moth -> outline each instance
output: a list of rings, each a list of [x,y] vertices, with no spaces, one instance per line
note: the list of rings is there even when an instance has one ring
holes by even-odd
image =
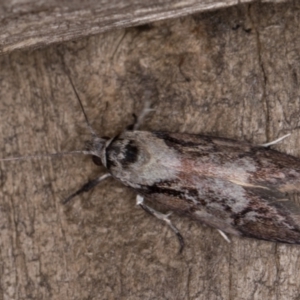
[[[180,243],[180,251],[184,245],[183,237],[169,219],[170,213],[164,214],[152,208],[151,203],[158,204],[168,211],[183,215],[217,229],[228,241],[227,234],[242,236],[276,242],[295,244],[300,243],[300,207],[294,198],[300,193],[300,159],[269,148],[287,136],[263,145],[257,145],[225,138],[193,134],[137,130],[149,107],[141,114],[134,125],[112,138],[104,138],[97,135],[90,125],[73,83],[70,79],[91,133],[91,138],[84,151],[73,151],[72,153],[80,152],[91,156],[96,164],[101,163],[108,172],[88,182],[64,201],[65,204],[77,195],[90,190],[107,178],[112,177],[128,187],[132,188],[137,194],[137,204],[146,211],[161,220],[165,221],[176,234]],[[143,200],[147,199],[147,205]]]

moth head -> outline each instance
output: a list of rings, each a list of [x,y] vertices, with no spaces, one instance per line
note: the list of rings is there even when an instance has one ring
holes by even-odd
[[[106,167],[106,150],[107,146],[111,143],[112,139],[107,137],[101,137],[94,136],[92,140],[86,142],[86,149],[83,154],[92,155],[92,159],[95,164],[99,166],[101,166],[102,165]]]

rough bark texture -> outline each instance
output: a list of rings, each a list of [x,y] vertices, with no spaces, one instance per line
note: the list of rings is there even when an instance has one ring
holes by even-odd
[[[15,49],[34,48],[40,47],[64,41],[72,40],[103,32],[115,28],[122,28],[160,20],[178,17],[202,11],[234,5],[240,3],[253,2],[256,0],[187,0],[183,1],[177,0],[153,0],[149,1],[137,0],[89,0],[85,1],[79,0],[69,0],[65,1],[57,0],[17,0],[13,1],[9,0],[2,0],[0,4],[0,53],[4,53],[9,52]],[[284,0],[262,0],[268,2],[268,1],[277,2]]]
[[[68,68],[92,124],[100,135],[112,136],[132,122],[132,113],[138,114],[146,100],[156,109],[145,122],[143,129],[212,134],[260,143],[271,140],[291,131],[292,136],[278,145],[277,149],[300,157],[300,136],[299,132],[300,96],[299,83],[300,79],[300,4],[295,1],[286,3],[247,4],[140,27],[120,30],[31,52],[17,52],[0,57],[0,134],[1,156],[6,157],[73,150],[82,146],[85,139],[85,122],[64,68]],[[299,299],[300,281],[300,247],[232,237],[230,245],[214,230],[175,215],[171,218],[185,237],[186,247],[182,255],[178,255],[178,243],[172,232],[157,220],[135,207],[135,193],[111,179],[64,207],[60,202],[89,178],[93,178],[104,171],[82,156],[67,157],[18,162],[0,162],[0,195],[0,299],[231,299]]]

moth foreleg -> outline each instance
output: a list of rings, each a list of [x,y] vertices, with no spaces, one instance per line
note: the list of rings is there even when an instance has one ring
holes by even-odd
[[[144,203],[144,199],[142,196],[138,195],[137,194],[136,203],[138,205],[144,210],[148,213],[157,218],[160,220],[164,221],[172,230],[176,235],[178,239],[180,246],[179,253],[181,253],[184,247],[184,239],[177,228],[174,226],[169,218],[169,215],[170,217],[171,213],[164,214],[153,209],[145,204]]]
[[[287,134],[273,141],[263,144],[259,145],[260,146],[264,147],[268,147],[276,144],[280,142],[284,139],[291,135],[290,133],[288,134]]]
[[[90,191],[92,189],[101,182],[105,180],[107,178],[111,176],[111,174],[107,173],[103,175],[86,183],[78,190],[72,194],[63,201],[63,204],[65,204],[67,203],[76,196],[81,194],[82,193]]]

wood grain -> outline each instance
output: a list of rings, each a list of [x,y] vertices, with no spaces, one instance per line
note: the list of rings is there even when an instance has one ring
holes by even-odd
[[[183,1],[177,0],[154,0],[150,1],[136,0],[113,0],[109,1],[105,0],[90,0],[86,1],[76,0],[61,1],[57,0],[30,0],[26,1],[20,0],[3,0],[0,4],[0,54],[10,52],[16,49],[38,48],[65,41],[74,40],[114,29],[146,24],[150,22],[184,16],[194,13],[231,6],[240,3],[251,2],[255,0],[187,0]]]
[[[132,114],[140,111],[145,101],[150,101],[156,110],[145,121],[143,129],[210,134],[261,143],[272,140],[290,131],[293,135],[275,147],[280,150],[300,157],[299,121],[300,107],[300,39],[299,34],[300,4],[295,2],[245,4],[177,19],[157,22],[149,26],[111,31],[96,36],[32,51],[18,51],[0,57],[0,154],[4,157],[80,149],[88,136],[84,119],[65,71],[68,68],[92,124],[99,135],[113,136],[133,121]],[[172,232],[164,225],[135,207],[135,193],[111,179],[64,207],[60,202],[89,178],[94,178],[104,171],[82,156],[72,156],[62,158],[0,163],[0,299],[213,299],[299,299],[300,275],[299,247],[255,240],[231,237],[230,245],[215,231],[195,222],[172,215],[172,219],[185,238],[186,247],[182,255],[178,255],[178,243]]]

